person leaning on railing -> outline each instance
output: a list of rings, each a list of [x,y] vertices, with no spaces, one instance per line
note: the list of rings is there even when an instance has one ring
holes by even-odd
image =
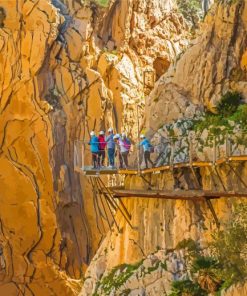
[[[142,140],[139,145],[143,147],[144,155],[144,159],[146,167],[147,169],[148,167],[148,162],[151,163],[152,167],[154,167],[154,164],[150,157],[152,151],[153,152],[154,147],[153,149],[153,147],[150,143],[148,139],[142,134],[140,137]]]
[[[91,131],[90,134],[90,138],[91,136],[89,143],[88,143],[90,146],[90,150],[92,154],[92,162],[93,168],[95,168],[96,170],[98,163],[99,145],[99,141],[97,136],[96,136],[94,131]]]

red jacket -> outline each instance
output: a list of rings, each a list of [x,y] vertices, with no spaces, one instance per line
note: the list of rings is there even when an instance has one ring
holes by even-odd
[[[107,144],[105,140],[105,136],[103,135],[99,135],[98,139],[99,143],[99,150],[105,150],[105,148]]]

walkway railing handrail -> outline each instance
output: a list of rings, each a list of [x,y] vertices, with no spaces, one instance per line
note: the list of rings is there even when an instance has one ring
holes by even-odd
[[[172,166],[175,164],[184,163],[191,163],[197,159],[197,161],[208,161],[214,164],[222,157],[227,158],[231,157],[233,155],[247,155],[247,130],[243,129],[237,129],[234,134],[234,129],[224,129],[222,133],[216,134],[209,133],[204,135],[203,137],[191,132],[185,136],[179,136],[165,137],[161,138],[159,142],[153,145],[154,149],[154,153],[151,153],[151,157],[154,162],[156,167],[158,167],[166,164]],[[83,169],[84,166],[87,167],[91,166],[90,148],[89,141],[81,140],[76,140],[74,145],[75,147],[74,157],[75,161],[75,167],[79,167]],[[141,169],[141,161],[137,161],[137,153],[139,153],[139,143],[131,143],[130,153],[129,154],[130,162],[130,167],[136,169]],[[118,154],[121,154],[121,149],[117,143]],[[100,141],[91,144],[103,144]],[[102,142],[106,144],[108,142]]]

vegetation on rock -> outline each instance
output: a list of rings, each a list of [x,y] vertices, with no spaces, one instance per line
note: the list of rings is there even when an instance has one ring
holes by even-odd
[[[179,10],[187,21],[192,27],[193,28],[198,27],[198,23],[202,18],[203,13],[202,15],[201,1],[199,0],[177,0],[177,2]]]
[[[205,296],[207,295],[206,292],[201,289],[199,285],[192,282],[191,280],[187,279],[185,280],[177,281],[173,282],[171,294],[170,292],[169,296],[182,296],[186,295],[191,296]]]
[[[92,295],[95,296],[101,295],[102,294],[98,294],[98,288],[100,287],[104,294],[105,295],[110,295],[113,289],[118,290],[116,289],[120,288],[141,265],[143,261],[141,261],[137,263],[132,265],[130,264],[123,264],[112,269],[108,275],[104,276],[98,284],[95,293]]]
[[[216,107],[216,114],[208,111],[202,116],[199,118],[194,120],[193,128],[192,129],[197,132],[203,132],[203,130],[208,130],[209,133],[216,136],[220,134],[232,133],[234,129],[238,128],[243,130],[247,129],[247,104],[241,104],[241,97],[239,93],[233,92],[227,92],[221,99],[218,103]]]
[[[93,3],[99,6],[106,7],[108,7],[110,1],[108,0],[84,0],[86,4],[87,3]]]
[[[190,239],[181,241],[177,246],[177,249],[185,249],[187,255],[185,256],[187,269],[187,278],[179,281],[174,281],[172,285],[172,290],[169,296],[190,295],[207,295],[210,293],[215,293],[227,288],[233,284],[237,283],[246,279],[247,275],[247,258],[246,254],[247,240],[247,219],[246,215],[247,207],[246,203],[242,203],[234,206],[233,214],[224,230],[216,231],[212,236],[213,240],[209,245],[206,251],[201,249],[197,243]]]

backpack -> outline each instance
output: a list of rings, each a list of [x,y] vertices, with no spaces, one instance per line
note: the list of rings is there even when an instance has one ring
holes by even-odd
[[[124,147],[129,151],[131,146],[131,144],[130,140],[126,138],[123,142],[124,143]]]
[[[149,149],[150,153],[154,153],[154,145],[153,147],[150,143],[149,145]]]

